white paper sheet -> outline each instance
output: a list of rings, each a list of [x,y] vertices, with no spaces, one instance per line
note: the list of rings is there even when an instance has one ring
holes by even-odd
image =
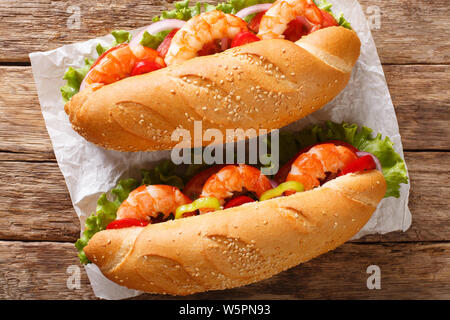
[[[48,52],[36,52],[30,54],[31,63],[42,111],[58,164],[66,181],[73,205],[83,228],[85,219],[95,210],[97,197],[113,188],[118,180],[123,177],[138,177],[140,168],[147,168],[159,160],[170,156],[170,151],[154,152],[124,153],[113,151],[108,151],[89,143],[72,130],[67,116],[64,111],[64,105],[59,88],[65,84],[62,78],[68,66],[81,67],[85,57],[96,57],[95,46],[100,42],[105,45],[112,42],[112,35],[64,46]],[[403,157],[402,145],[395,113],[375,45],[362,9],[356,0],[333,0],[333,11],[338,14],[341,10],[362,41],[361,55],[354,69],[352,77],[346,89],[336,98],[322,109],[288,127],[288,129],[302,127],[327,120],[353,122],[369,127],[390,137],[395,145],[395,150]],[[411,215],[407,205],[410,185],[401,185],[400,198],[388,198],[383,200],[369,222],[354,238],[369,234],[390,232],[400,230],[406,231],[411,223]],[[137,296],[140,292],[119,286],[105,278],[94,264],[85,267],[96,297],[107,299],[118,299]]]

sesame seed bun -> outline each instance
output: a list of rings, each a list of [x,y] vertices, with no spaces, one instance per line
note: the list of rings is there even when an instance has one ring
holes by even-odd
[[[285,197],[245,204],[241,206],[197,216],[140,227],[101,231],[93,236],[84,250],[89,260],[96,264],[107,278],[126,287],[152,293],[179,295],[186,295],[205,291],[231,288],[241,286],[265,279],[335,248],[351,238],[364,226],[385,194],[386,183],[381,172],[374,170],[366,173],[350,174],[334,179],[315,189]]]
[[[143,75],[126,78],[114,83],[86,88],[77,94],[66,104],[65,109],[75,130],[89,141],[108,149],[123,151],[145,151],[171,149],[179,142],[171,140],[172,132],[177,128],[188,129],[194,137],[194,120],[201,121],[203,132],[210,128],[220,129],[225,137],[225,129],[278,129],[307,115],[322,107],[340,93],[347,83],[360,52],[360,42],[355,32],[341,27],[329,27],[315,32],[294,43],[283,39],[263,40],[227,50],[219,54],[195,58],[178,65],[174,65]],[[210,141],[202,141],[204,146]]]

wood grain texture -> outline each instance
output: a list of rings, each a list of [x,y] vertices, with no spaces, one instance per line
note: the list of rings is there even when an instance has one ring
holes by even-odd
[[[47,51],[66,44],[89,39],[104,35],[115,29],[131,29],[147,25],[151,22],[151,18],[166,8],[173,7],[169,0],[131,1],[122,1],[112,0],[97,2],[85,0],[72,1],[32,0],[19,1],[13,0],[1,0],[0,5],[0,28],[6,36],[0,49],[0,61],[28,61],[28,53],[36,51]],[[450,43],[449,36],[450,22],[447,15],[448,7],[448,0],[434,0],[430,1],[416,0],[385,1],[380,0],[359,0],[368,19],[372,21],[374,14],[373,7],[381,13],[380,28],[372,30],[382,62],[392,64],[419,63],[450,63]],[[74,14],[70,11],[69,6],[78,6],[80,10],[80,29],[69,29],[71,24],[69,18]],[[218,1],[207,0],[212,4]]]
[[[429,149],[450,150],[450,92],[449,88],[450,80],[450,65],[437,65],[433,66],[415,65],[404,66],[394,65],[385,65],[383,67],[391,97],[396,111],[404,148],[412,150],[425,149]]]
[[[80,225],[72,204],[62,175],[56,163],[40,162],[30,162],[2,161],[0,175],[0,239],[25,240],[75,241],[79,236]]]
[[[431,244],[423,243],[399,244],[351,244],[347,243],[333,251],[275,276],[270,279],[247,286],[229,290],[203,293],[175,299],[388,299],[450,299],[450,243]],[[76,251],[72,244],[47,242],[20,242],[0,241],[0,299],[88,299],[95,298],[84,270],[81,268],[80,289],[67,289],[67,280],[71,273],[66,271],[69,266],[79,266],[76,256]],[[367,290],[366,280],[370,276],[366,272],[368,265],[378,265],[381,271],[381,290]],[[167,299],[167,296],[144,294],[138,299]]]
[[[372,28],[372,33],[382,63],[391,64],[407,64],[411,63],[434,64],[446,64],[450,63],[450,40],[449,35],[450,25],[450,21],[447,14],[449,6],[448,0],[399,0],[395,1],[375,0],[359,0],[370,26],[375,20],[375,12],[379,11],[381,15],[379,28]]]
[[[68,194],[65,183],[56,163],[45,162],[0,161],[1,170],[0,175],[0,240],[29,240],[66,241],[75,242],[79,235],[80,226]],[[384,241],[444,241],[450,239],[450,222],[447,215],[450,210],[450,202],[442,195],[450,194],[450,187],[448,183],[450,179],[450,153],[445,152],[439,153],[435,152],[425,153],[407,152],[406,157],[412,184],[409,206],[413,216],[413,225],[406,233],[398,232],[387,235],[376,235],[366,237],[359,241],[373,242]]]
[[[31,67],[0,67],[0,100],[0,151],[6,151],[12,153],[27,153],[40,154],[40,158],[50,159],[54,159],[53,149],[45,125],[38,99],[35,85],[31,70]],[[9,159],[12,156],[8,155]]]
[[[450,66],[445,65],[397,66],[384,66],[387,81],[396,111],[405,149],[442,150],[450,150],[450,128],[448,124],[450,117],[450,93],[448,89],[448,83],[450,83]],[[9,67],[1,66],[0,74],[0,104],[0,151],[6,151],[10,154],[0,154],[0,159],[13,159],[16,153],[19,160],[20,154],[30,154],[31,159],[49,160],[54,159],[53,149],[43,120],[30,67]]]

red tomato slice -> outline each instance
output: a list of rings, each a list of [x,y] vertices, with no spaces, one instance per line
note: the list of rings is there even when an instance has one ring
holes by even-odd
[[[342,170],[339,174],[339,176],[341,176],[350,173],[364,171],[368,170],[372,170],[376,168],[376,165],[371,155],[366,155],[364,156],[359,158],[350,163],[345,167]]]
[[[94,68],[101,60],[101,59],[109,53],[117,49],[128,45],[128,43],[123,43],[118,45],[114,47],[113,47],[106,51],[104,53],[100,55],[91,67],[90,70]]]
[[[198,56],[203,56],[210,55],[221,52],[222,51],[218,41],[212,41],[212,42],[205,44],[202,49],[197,52]]]
[[[260,38],[259,38],[253,33],[249,31],[242,31],[235,36],[231,43],[231,46],[229,47],[235,47],[254,42],[259,41],[260,41]]]
[[[212,175],[216,173],[226,165],[216,165],[200,172],[190,179],[183,189],[183,193],[191,199],[196,199],[200,196],[203,186],[208,178]]]
[[[172,40],[175,34],[179,29],[173,29],[164,39],[159,46],[158,45],[157,51],[160,55],[160,56],[164,58],[167,53],[170,46]]]
[[[224,210],[225,209],[242,205],[242,204],[251,202],[255,202],[255,200],[247,196],[238,196],[238,197],[230,199],[224,206]]]
[[[333,26],[337,26],[339,25],[332,15],[329,13],[323,10],[321,10],[322,18],[322,24],[323,28]]]
[[[148,221],[130,218],[125,218],[121,219],[115,220],[108,224],[109,225],[105,228],[108,229],[118,229],[131,227],[136,226],[143,226],[141,227],[148,225]]]
[[[283,34],[285,37],[285,39],[289,40],[294,42],[300,39],[301,37],[311,32],[312,26],[306,18],[302,16],[297,16],[297,17],[288,23],[288,27],[287,28]]]
[[[313,147],[317,145],[328,143],[332,143],[336,145],[337,146],[342,146],[346,147],[355,153],[359,151],[359,150],[352,145],[343,141],[337,140],[330,140],[322,142],[321,142],[302,149],[290,160],[282,167],[279,170],[275,176],[274,179],[279,184],[285,181],[291,169],[292,163],[303,153],[307,152]]]
[[[263,16],[266,12],[267,11],[264,11],[257,14],[252,18],[248,24],[248,28],[252,31],[256,33],[260,32],[259,31],[259,27],[261,20]]]
[[[163,67],[159,64],[155,62],[146,60],[142,60],[137,62],[136,62],[131,72],[130,76],[134,76],[154,71],[162,68]]]

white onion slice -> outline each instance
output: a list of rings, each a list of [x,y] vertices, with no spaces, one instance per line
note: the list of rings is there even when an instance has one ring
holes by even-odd
[[[243,19],[248,16],[255,13],[259,13],[259,12],[268,10],[273,4],[271,3],[266,3],[262,4],[259,4],[248,7],[241,10],[234,15],[238,17],[242,19]]]
[[[370,155],[373,159],[376,165],[376,169],[380,171],[382,171],[382,167],[380,162],[378,158],[374,155],[370,153],[366,152],[359,151],[355,153],[358,157],[362,157],[368,155]]]
[[[150,34],[154,35],[162,31],[174,29],[181,29],[184,25],[187,22],[182,20],[176,19],[166,19],[154,23],[148,26],[132,39],[130,43],[130,46],[134,46],[140,43],[145,32],[146,31]]]

